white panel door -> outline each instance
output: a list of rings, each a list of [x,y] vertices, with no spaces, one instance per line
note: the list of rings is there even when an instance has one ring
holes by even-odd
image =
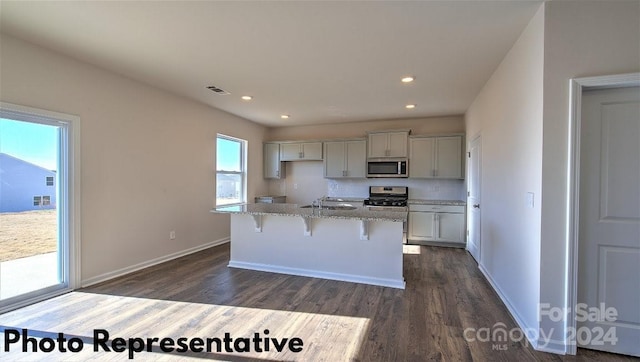
[[[585,92],[583,96],[580,155],[579,241],[578,307],[603,308],[615,308],[617,316],[608,320],[583,321],[578,315],[576,339],[578,346],[617,353],[640,356],[640,87],[590,91]]]
[[[481,138],[478,137],[471,142],[469,150],[468,169],[469,167],[468,178],[468,187],[467,208],[468,212],[467,227],[468,232],[467,249],[477,262],[480,262],[481,250],[481,210],[480,206],[481,200],[481,154]]]

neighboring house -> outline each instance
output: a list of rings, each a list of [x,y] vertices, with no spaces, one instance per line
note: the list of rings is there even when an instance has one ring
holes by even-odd
[[[36,165],[4,153],[0,153],[0,212],[16,212],[45,209],[56,209],[56,172]]]
[[[229,203],[233,200],[241,200],[238,178],[234,175],[217,174],[217,198],[222,199],[226,199],[230,200]]]

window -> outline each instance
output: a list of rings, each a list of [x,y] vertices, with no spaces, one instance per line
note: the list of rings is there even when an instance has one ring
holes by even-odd
[[[52,176],[47,176],[46,179],[46,186],[54,186],[54,177]]]
[[[80,200],[81,179],[79,171],[81,157],[80,152],[80,118],[65,114],[0,102],[0,154],[13,154],[17,158],[51,171],[43,175],[46,179],[43,186],[41,176],[23,178],[31,187],[20,188],[22,196],[15,201],[27,209],[49,209],[46,220],[38,218],[38,226],[47,228],[48,245],[55,245],[55,252],[51,263],[35,261],[28,257],[20,258],[25,263],[13,271],[21,275],[27,270],[34,278],[24,278],[25,283],[15,283],[15,277],[11,272],[5,273],[4,267],[0,276],[0,315],[5,312],[70,291],[81,286],[79,242],[80,238]],[[7,192],[11,195],[15,194],[14,190],[5,187],[8,173],[0,173],[0,197],[4,202],[3,192]],[[4,208],[0,212],[0,230],[7,224],[3,222]],[[48,181],[53,181],[53,185],[46,187]],[[33,201],[33,206],[29,205],[29,199]],[[25,175],[38,175],[34,172]]]
[[[246,184],[246,142],[247,141],[219,134],[217,140],[217,159],[216,165],[217,169],[216,184],[216,206],[246,203],[246,198],[245,186]]]

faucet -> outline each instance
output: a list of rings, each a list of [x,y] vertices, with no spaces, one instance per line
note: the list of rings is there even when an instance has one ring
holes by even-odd
[[[318,207],[322,208],[323,202],[326,201],[327,197],[328,196],[322,196],[319,200],[319,204],[320,206]]]
[[[319,209],[322,209],[323,207],[323,203],[326,199],[326,196],[323,196],[319,198],[318,199],[313,201],[312,206],[315,205],[317,205]]]

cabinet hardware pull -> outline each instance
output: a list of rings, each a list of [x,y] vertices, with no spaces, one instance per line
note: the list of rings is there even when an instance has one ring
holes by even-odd
[[[474,203],[473,208],[480,208],[480,205],[479,204],[475,204]]]

